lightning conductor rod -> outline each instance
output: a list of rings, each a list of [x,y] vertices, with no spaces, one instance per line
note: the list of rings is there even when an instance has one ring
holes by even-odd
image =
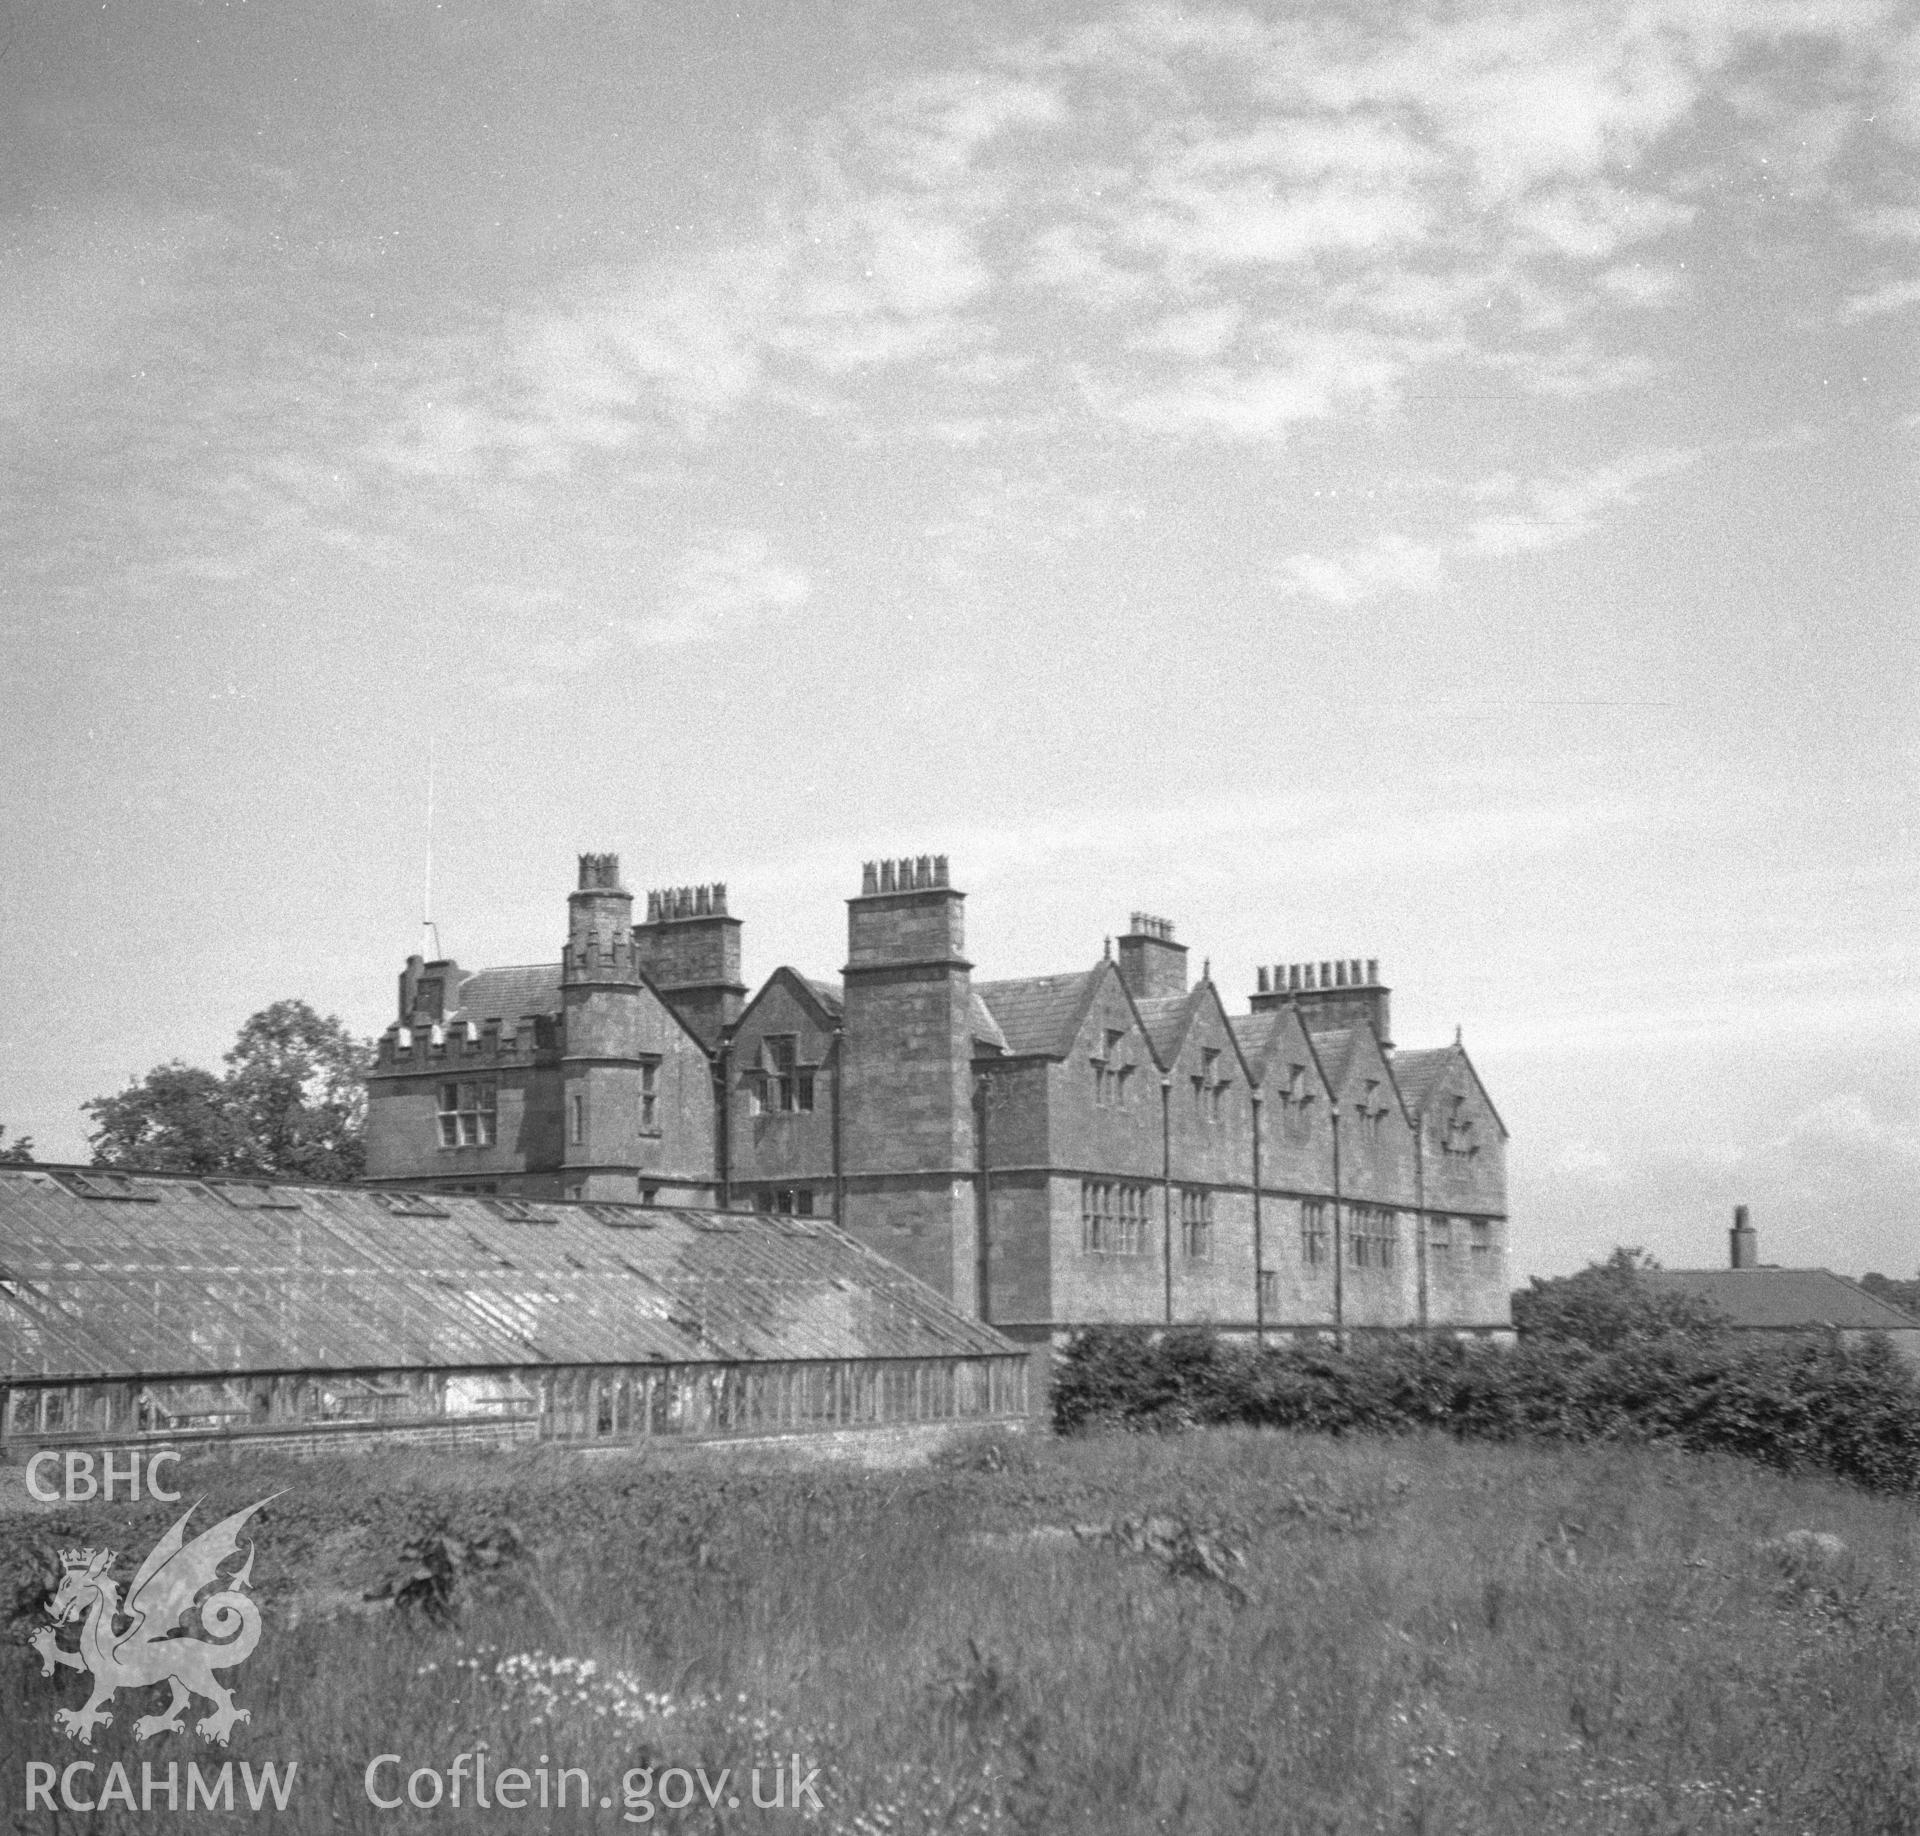
[[[433,824],[435,777],[435,739],[430,733],[427,777],[423,890],[422,953],[430,960],[438,960],[441,954],[436,924],[432,918]]]

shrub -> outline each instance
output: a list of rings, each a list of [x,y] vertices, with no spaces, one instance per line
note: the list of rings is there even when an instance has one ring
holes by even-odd
[[[1440,1429],[1466,1439],[1649,1442],[1737,1455],[1778,1469],[1823,1471],[1877,1491],[1920,1495],[1920,1385],[1883,1341],[1859,1346],[1809,1342],[1735,1348],[1720,1333],[1692,1329],[1618,1334],[1605,1350],[1583,1337],[1536,1333],[1514,1346],[1409,1335],[1357,1335],[1344,1352],[1327,1343],[1282,1343],[1257,1350],[1194,1327],[1155,1335],[1138,1328],[1091,1328],[1074,1336],[1055,1375],[1053,1416],[1063,1433],[1104,1426],[1135,1430],[1230,1423],[1346,1435]]]
[[[1513,1320],[1520,1337],[1580,1343],[1595,1351],[1615,1350],[1639,1341],[1679,1337],[1702,1340],[1719,1338],[1726,1321],[1710,1304],[1696,1297],[1652,1292],[1639,1278],[1641,1271],[1658,1266],[1638,1248],[1617,1247],[1606,1260],[1565,1278],[1531,1278],[1529,1287],[1513,1294]]]

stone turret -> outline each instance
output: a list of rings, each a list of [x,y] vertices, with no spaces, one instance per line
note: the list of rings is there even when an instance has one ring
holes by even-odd
[[[618,856],[611,854],[580,855],[578,888],[569,895],[568,933],[561,965],[563,1167],[568,1191],[583,1197],[628,1197],[634,1191],[633,1118],[639,1107],[642,1057],[639,1051],[643,990],[631,919],[632,897],[620,884]]]

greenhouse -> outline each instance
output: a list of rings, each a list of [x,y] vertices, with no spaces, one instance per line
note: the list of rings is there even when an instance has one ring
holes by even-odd
[[[821,1218],[38,1167],[0,1167],[0,1448],[15,1459],[27,1447],[135,1440],[269,1440],[300,1449],[364,1439],[594,1442],[743,1436],[1023,1418],[1027,1409],[1028,1355]]]

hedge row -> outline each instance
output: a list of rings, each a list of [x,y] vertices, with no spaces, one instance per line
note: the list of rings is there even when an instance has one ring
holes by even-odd
[[[1881,1492],[1920,1493],[1920,1384],[1882,1340],[1849,1347],[1822,1341],[1745,1347],[1674,1333],[1599,1350],[1571,1340],[1530,1340],[1516,1345],[1379,1335],[1358,1336],[1344,1353],[1325,1343],[1252,1346],[1220,1339],[1206,1329],[1096,1328],[1076,1335],[1056,1372],[1052,1403],[1057,1427],[1068,1432],[1104,1424],[1142,1430],[1206,1424],[1246,1424],[1341,1434],[1441,1429],[1468,1439],[1650,1442],[1740,1455],[1780,1469],[1824,1471]]]

